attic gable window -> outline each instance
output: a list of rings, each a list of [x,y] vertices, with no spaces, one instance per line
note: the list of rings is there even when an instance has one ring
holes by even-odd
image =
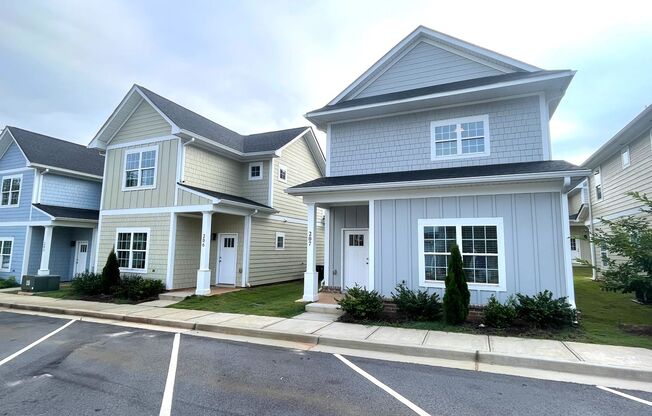
[[[431,122],[431,160],[452,159],[470,157],[489,156],[489,130],[488,115],[481,115],[456,119],[436,121]]]
[[[158,146],[153,147],[139,148],[126,151],[125,156],[125,160],[123,190],[148,189],[155,188],[157,165],[157,160]]]

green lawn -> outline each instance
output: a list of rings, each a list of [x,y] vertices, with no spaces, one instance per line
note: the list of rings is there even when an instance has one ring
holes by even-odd
[[[79,296],[73,292],[70,285],[61,285],[59,290],[47,292],[40,292],[35,295],[39,296],[61,299],[79,299]]]
[[[641,325],[652,326],[652,305],[641,305],[632,301],[634,294],[625,294],[602,291],[599,282],[591,281],[591,268],[579,267],[574,269],[575,275],[575,286],[577,306],[581,313],[581,333],[578,341],[616,345],[632,346],[652,349],[652,336],[646,335],[637,335],[624,330],[621,325]]]
[[[294,281],[292,282],[256,287],[209,297],[191,296],[180,302],[169,307],[174,308],[204,310],[209,311],[273,316],[289,318],[304,312],[305,303],[295,301],[302,297],[303,289],[303,281]]]

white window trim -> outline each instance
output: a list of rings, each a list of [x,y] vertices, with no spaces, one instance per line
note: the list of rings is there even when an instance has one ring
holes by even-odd
[[[249,163],[248,170],[248,180],[262,180],[264,175],[263,172],[263,162],[251,162],[253,163]],[[251,174],[252,168],[256,166],[258,166],[260,170],[260,175],[254,178]]]
[[[487,113],[483,115],[471,116],[467,117],[443,120],[431,121],[430,127],[431,160],[448,160],[472,158],[485,157],[490,156],[490,140],[489,117]],[[484,152],[466,154],[462,154],[462,139],[461,134],[457,134],[457,148],[458,154],[438,156],[436,155],[435,136],[435,128],[437,127],[454,124],[460,125],[458,124],[483,120],[484,126]]]
[[[0,243],[4,243],[6,241],[10,241],[11,243],[11,251],[9,255],[9,267],[7,268],[2,268],[1,266],[2,262],[0,257],[0,272],[11,272],[11,268],[12,264],[14,247],[14,238],[12,237],[4,237],[0,238]],[[2,255],[1,250],[0,252],[0,256]],[[0,250],[2,248],[0,244]],[[22,186],[22,181],[21,184]]]
[[[23,174],[16,174],[14,175],[7,175],[2,177],[2,181],[0,183],[0,208],[15,208],[20,207],[20,201],[22,193],[23,185]],[[15,178],[20,178],[20,184],[18,192],[18,202],[15,204],[11,204],[11,183],[10,185],[9,198],[9,202],[6,206],[1,204],[1,186],[5,179],[13,179]]]
[[[286,165],[279,164],[279,170],[278,179],[282,182],[287,183],[288,171],[288,169]],[[281,176],[281,172],[284,171],[285,171],[285,178],[284,180]]]
[[[418,219],[418,237],[419,285],[422,287],[445,288],[445,283],[437,281],[427,281],[425,278],[425,262],[423,233],[426,226],[496,226],[497,233],[498,253],[498,264],[499,284],[481,283],[468,283],[469,290],[488,291],[495,292],[499,291],[503,292],[506,291],[506,283],[508,276],[506,275],[505,254],[505,242],[503,222],[503,217],[495,217],[493,218],[462,218]],[[456,232],[457,246],[462,250],[462,236],[461,232]]]
[[[596,201],[599,202],[603,200],[604,196],[604,188],[602,184],[602,171],[601,166],[598,166],[597,168],[593,170],[593,187],[596,194]],[[596,179],[596,175],[595,173],[596,169],[598,171],[599,181]],[[598,194],[597,189],[598,186],[600,186],[600,194]]]
[[[142,147],[131,149],[124,152],[124,156],[123,167],[121,176],[122,182],[122,191],[129,191],[151,189],[156,189],[157,185],[158,166],[159,152],[159,145],[154,146]],[[126,185],[127,159],[129,154],[140,154],[148,151],[155,151],[154,177],[154,181],[152,185],[144,186],[140,184],[142,178],[140,165],[141,161],[139,158],[139,173],[138,180],[139,184],[138,186],[128,187]]]
[[[624,169],[628,168],[631,164],[631,155],[629,146],[628,146],[621,150],[621,160],[622,168]],[[625,162],[625,153],[627,156],[627,162]]]
[[[130,233],[132,234],[129,251],[132,253],[133,241],[133,233],[147,233],[147,240],[145,254],[145,265],[144,269],[139,269],[130,267],[126,268],[120,267],[120,272],[144,274],[148,272],[149,249],[151,244],[150,235],[150,228],[142,227],[133,227],[128,228],[116,228],[115,242],[114,249],[117,256],[118,246],[118,235],[121,233]],[[130,253],[130,266],[133,259],[133,257]]]
[[[286,246],[286,238],[285,233],[281,232],[276,232],[275,235],[274,245],[276,250],[285,250]],[[283,238],[283,243],[282,247],[278,247],[278,238],[281,237]]]

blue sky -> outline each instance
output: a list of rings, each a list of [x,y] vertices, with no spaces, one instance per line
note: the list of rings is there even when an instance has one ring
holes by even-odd
[[[404,1],[194,1],[190,2],[152,1],[41,1],[22,0],[0,2],[0,126],[15,125],[87,145],[133,83],[139,83],[238,132],[249,133],[305,125],[304,113],[324,105],[418,25],[424,25],[546,69],[573,69],[579,71],[551,122],[554,158],[580,163],[652,101],[652,14],[646,2],[620,1],[609,7],[597,7],[595,2],[548,1],[531,4],[526,2]]]

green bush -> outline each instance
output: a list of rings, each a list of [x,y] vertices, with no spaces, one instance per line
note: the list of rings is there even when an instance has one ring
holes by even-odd
[[[118,260],[114,249],[112,249],[108,257],[105,265],[102,271],[101,278],[102,276],[102,284],[104,293],[109,293],[113,287],[120,285],[120,272]]]
[[[71,286],[73,292],[81,295],[90,296],[99,295],[104,293],[103,286],[102,275],[100,274],[89,272],[85,272],[79,274],[72,279]]]
[[[469,312],[470,294],[463,269],[463,264],[461,255],[458,246],[454,244],[451,247],[451,256],[445,281],[445,292],[443,300],[444,308],[444,315],[445,319],[448,324],[460,324],[464,322]]]
[[[398,312],[404,315],[411,320],[417,320],[430,321],[440,319],[441,315],[442,309],[439,297],[436,293],[430,294],[425,290],[419,290],[415,292],[409,289],[404,284],[400,284],[395,289],[396,293],[392,292],[392,300],[396,305]]]
[[[373,320],[378,318],[382,313],[384,306],[382,297],[375,291],[369,291],[357,285],[348,289],[348,290],[342,299],[338,299],[337,302],[345,313],[351,318],[358,320]]]
[[[565,297],[554,299],[552,292],[546,290],[533,296],[522,295],[520,293],[516,295],[518,302],[516,306],[516,310],[518,317],[529,324],[539,328],[559,328],[572,324],[575,319],[575,311],[571,305],[567,302]]]
[[[161,280],[155,279],[145,279],[141,276],[137,275],[125,275],[120,280],[119,285],[113,287],[113,294],[116,298],[134,301],[141,301],[156,298],[161,293],[165,291],[165,285]]]
[[[0,289],[11,288],[21,286],[17,282],[15,278],[16,277],[11,276],[5,279],[0,279]]]
[[[513,297],[510,297],[504,304],[499,302],[493,294],[484,309],[484,323],[488,326],[498,328],[505,328],[511,326],[517,317],[516,302]]]

